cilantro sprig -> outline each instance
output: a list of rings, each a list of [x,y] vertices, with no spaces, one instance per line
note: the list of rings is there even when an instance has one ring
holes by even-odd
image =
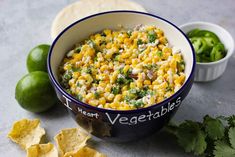
[[[174,135],[177,139],[178,144],[186,151],[184,152],[190,152],[197,156],[210,157],[235,157],[235,116],[225,117],[222,116],[214,118],[207,115],[203,118],[203,122],[199,122],[191,121],[187,120],[182,123],[178,125],[172,124],[172,123],[165,127],[165,130],[169,133]]]

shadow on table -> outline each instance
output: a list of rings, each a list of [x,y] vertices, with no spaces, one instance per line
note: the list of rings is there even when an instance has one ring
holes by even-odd
[[[57,118],[61,118],[69,115],[68,114],[66,107],[62,104],[62,103],[58,101],[52,108],[45,112],[39,113],[37,113],[38,115],[46,118],[52,119]]]
[[[163,131],[160,131],[149,137],[136,141],[124,143],[113,143],[102,141],[96,142],[94,141],[88,144],[95,148],[101,147],[102,152],[105,153],[110,154],[110,151],[113,156],[122,157],[135,157],[139,156],[150,157],[179,157],[191,157],[194,155],[187,153],[185,153],[183,149],[180,147],[178,145],[175,137]],[[115,152],[112,151],[115,150]]]

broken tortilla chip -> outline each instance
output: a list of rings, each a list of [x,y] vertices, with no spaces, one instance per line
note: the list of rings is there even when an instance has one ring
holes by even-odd
[[[61,130],[61,132],[54,137],[56,138],[54,138],[58,146],[59,154],[60,156],[64,156],[67,152],[75,152],[79,150],[80,149],[85,146],[87,141],[90,137],[87,133],[85,133],[79,129],[77,128],[72,128],[68,129]]]
[[[26,150],[28,148],[33,145],[38,144],[39,144],[43,135],[45,135],[45,131],[43,127],[42,129],[40,126],[40,120],[38,119],[31,120],[27,119],[21,119],[23,120],[16,121],[13,125],[12,129],[11,130],[8,134],[8,137],[13,141],[21,146],[21,148]]]
[[[95,150],[88,147],[84,147],[82,148],[76,152],[70,152],[66,153],[63,157],[105,157],[107,156],[103,154],[98,152],[98,151]]]
[[[58,157],[58,152],[57,150],[52,143],[48,143],[46,144],[38,144],[31,146],[27,149],[27,157]]]

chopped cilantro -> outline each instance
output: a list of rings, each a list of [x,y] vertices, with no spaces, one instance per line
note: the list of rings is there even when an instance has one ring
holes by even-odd
[[[131,37],[132,31],[128,30],[127,33],[128,37]]]
[[[126,83],[126,79],[124,78],[117,78],[117,80],[116,80],[118,84],[125,84]]]
[[[78,81],[77,84],[76,83],[77,87],[81,87],[81,85]]]
[[[106,37],[106,34],[102,31],[100,34],[101,36]]]
[[[72,72],[76,72],[81,71],[81,68],[78,68],[72,67]]]
[[[162,57],[163,54],[162,51],[157,51],[157,56]]]
[[[177,71],[179,72],[183,72],[185,68],[185,62],[183,61],[179,62],[177,62]]]
[[[70,89],[66,89],[66,91],[68,94],[72,94],[72,91]]]
[[[125,96],[124,99],[127,103],[128,102],[132,99],[130,96]]]
[[[80,53],[82,46],[79,46],[75,48],[75,52],[78,53]]]
[[[111,92],[116,95],[120,93],[120,87],[118,86],[114,86],[116,87],[112,87]]]
[[[96,55],[94,58],[95,63],[96,62],[98,61],[98,57]]]
[[[151,43],[155,42],[156,38],[157,38],[157,34],[153,31],[149,31],[148,34],[148,39],[149,43]]]
[[[68,71],[63,75],[63,79],[67,81],[71,79],[72,77],[72,73]]]
[[[142,107],[144,104],[142,99],[138,99],[140,100],[134,101],[132,102],[135,107],[138,108]]]
[[[76,98],[81,101],[83,100],[83,99],[82,95],[78,94],[77,94]]]
[[[112,60],[117,61],[119,60],[119,53],[114,53],[112,57],[115,58]]]
[[[142,98],[148,94],[148,91],[146,90],[140,90],[137,94],[138,97],[141,98]]]
[[[91,67],[88,67],[85,72],[89,74],[93,73],[92,72],[92,71]]]
[[[99,81],[101,80],[97,79],[93,79],[93,82],[91,83],[99,84]]]
[[[143,43],[144,42],[140,39],[138,39],[137,44],[138,45],[142,45]]]
[[[103,39],[100,43],[100,45],[106,44],[106,41],[104,40]]]
[[[97,100],[100,96],[100,93],[96,91],[94,94],[94,95]]]

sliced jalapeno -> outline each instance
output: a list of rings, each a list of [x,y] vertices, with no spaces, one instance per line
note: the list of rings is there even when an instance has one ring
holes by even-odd
[[[218,42],[219,41],[215,38],[211,37],[204,37],[204,39],[207,43],[207,45],[211,47],[215,46]]]
[[[220,41],[220,40],[216,34],[212,32],[206,30],[194,29],[187,33],[188,38],[189,37],[192,44],[196,52],[196,61],[199,62],[211,62],[219,60],[223,58],[226,54],[226,52],[224,46]]]
[[[200,30],[197,34],[196,36],[199,37],[209,37],[213,38],[214,41],[219,42],[220,42],[220,41],[216,34],[212,32],[205,30]]]
[[[190,39],[197,54],[199,54],[208,49],[207,42],[202,38],[194,37]]]
[[[222,43],[218,43],[218,44],[214,46],[211,52],[210,56],[210,60],[212,61],[216,61],[221,59],[225,57],[223,56],[227,55],[225,53],[225,49],[223,44]]]
[[[194,29],[190,31],[187,33],[187,35],[189,38],[196,37],[198,33],[200,30],[198,29]]]

